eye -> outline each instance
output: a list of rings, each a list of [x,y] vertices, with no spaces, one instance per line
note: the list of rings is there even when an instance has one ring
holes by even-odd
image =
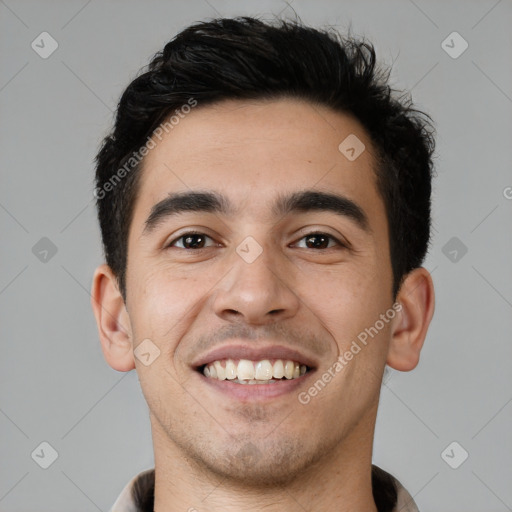
[[[169,243],[167,247],[177,247],[177,248],[190,250],[191,249],[202,249],[208,247],[205,245],[207,239],[213,241],[213,239],[203,233],[193,231],[195,232],[188,232],[183,234]]]
[[[341,247],[345,247],[347,246],[334,237],[326,233],[316,232],[312,232],[302,237],[300,240],[301,241],[305,240],[305,246],[301,246],[304,248],[311,249],[328,249],[333,247],[337,245]],[[334,245],[329,244],[334,241]]]

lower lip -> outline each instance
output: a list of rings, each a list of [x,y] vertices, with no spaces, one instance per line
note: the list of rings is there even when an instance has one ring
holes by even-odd
[[[232,382],[228,380],[220,380],[212,378],[208,378],[201,374],[197,375],[207,384],[211,386],[215,389],[233,398],[243,401],[264,400],[290,394],[295,391],[307,381],[313,372],[310,369],[306,374],[294,379],[281,380],[275,383],[263,384],[240,384]]]

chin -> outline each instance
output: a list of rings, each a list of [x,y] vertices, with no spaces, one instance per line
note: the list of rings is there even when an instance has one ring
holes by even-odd
[[[289,440],[274,441],[264,440],[260,441],[250,440],[244,442],[232,442],[230,446],[220,450],[215,455],[215,450],[208,453],[206,457],[200,456],[202,465],[207,467],[209,471],[224,479],[228,479],[232,482],[244,487],[262,488],[288,485],[311,466],[317,459],[321,458],[322,449],[312,450],[309,454],[301,440]]]

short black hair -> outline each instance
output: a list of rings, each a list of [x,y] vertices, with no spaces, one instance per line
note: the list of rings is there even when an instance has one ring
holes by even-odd
[[[326,106],[335,111],[354,116],[366,130],[373,144],[378,189],[385,204],[389,229],[390,256],[393,274],[392,292],[395,297],[406,274],[421,265],[427,252],[430,238],[431,181],[433,172],[434,130],[430,116],[414,108],[410,94],[396,91],[389,86],[390,70],[377,65],[374,46],[363,38],[343,37],[332,29],[321,30],[306,26],[296,20],[267,22],[251,17],[238,17],[199,22],[186,28],[154,55],[147,68],[129,84],[119,101],[114,128],[104,139],[96,158],[96,201],[106,261],[116,277],[122,296],[126,299],[126,273],[128,236],[143,162],[139,150],[160,125],[193,101],[201,107],[225,100],[246,100],[295,98]]]

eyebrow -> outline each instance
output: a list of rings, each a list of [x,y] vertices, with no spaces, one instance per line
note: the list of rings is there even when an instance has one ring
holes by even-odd
[[[308,190],[285,194],[279,194],[272,207],[272,214],[277,217],[283,217],[292,213],[306,213],[312,211],[320,211],[331,212],[351,220],[361,229],[366,232],[371,232],[367,215],[357,203],[346,197],[337,194]],[[237,212],[230,200],[218,192],[208,191],[190,191],[192,192],[171,193],[164,199],[153,206],[144,226],[143,235],[148,235],[168,218],[186,212],[195,212],[219,214],[226,216],[234,216]]]

